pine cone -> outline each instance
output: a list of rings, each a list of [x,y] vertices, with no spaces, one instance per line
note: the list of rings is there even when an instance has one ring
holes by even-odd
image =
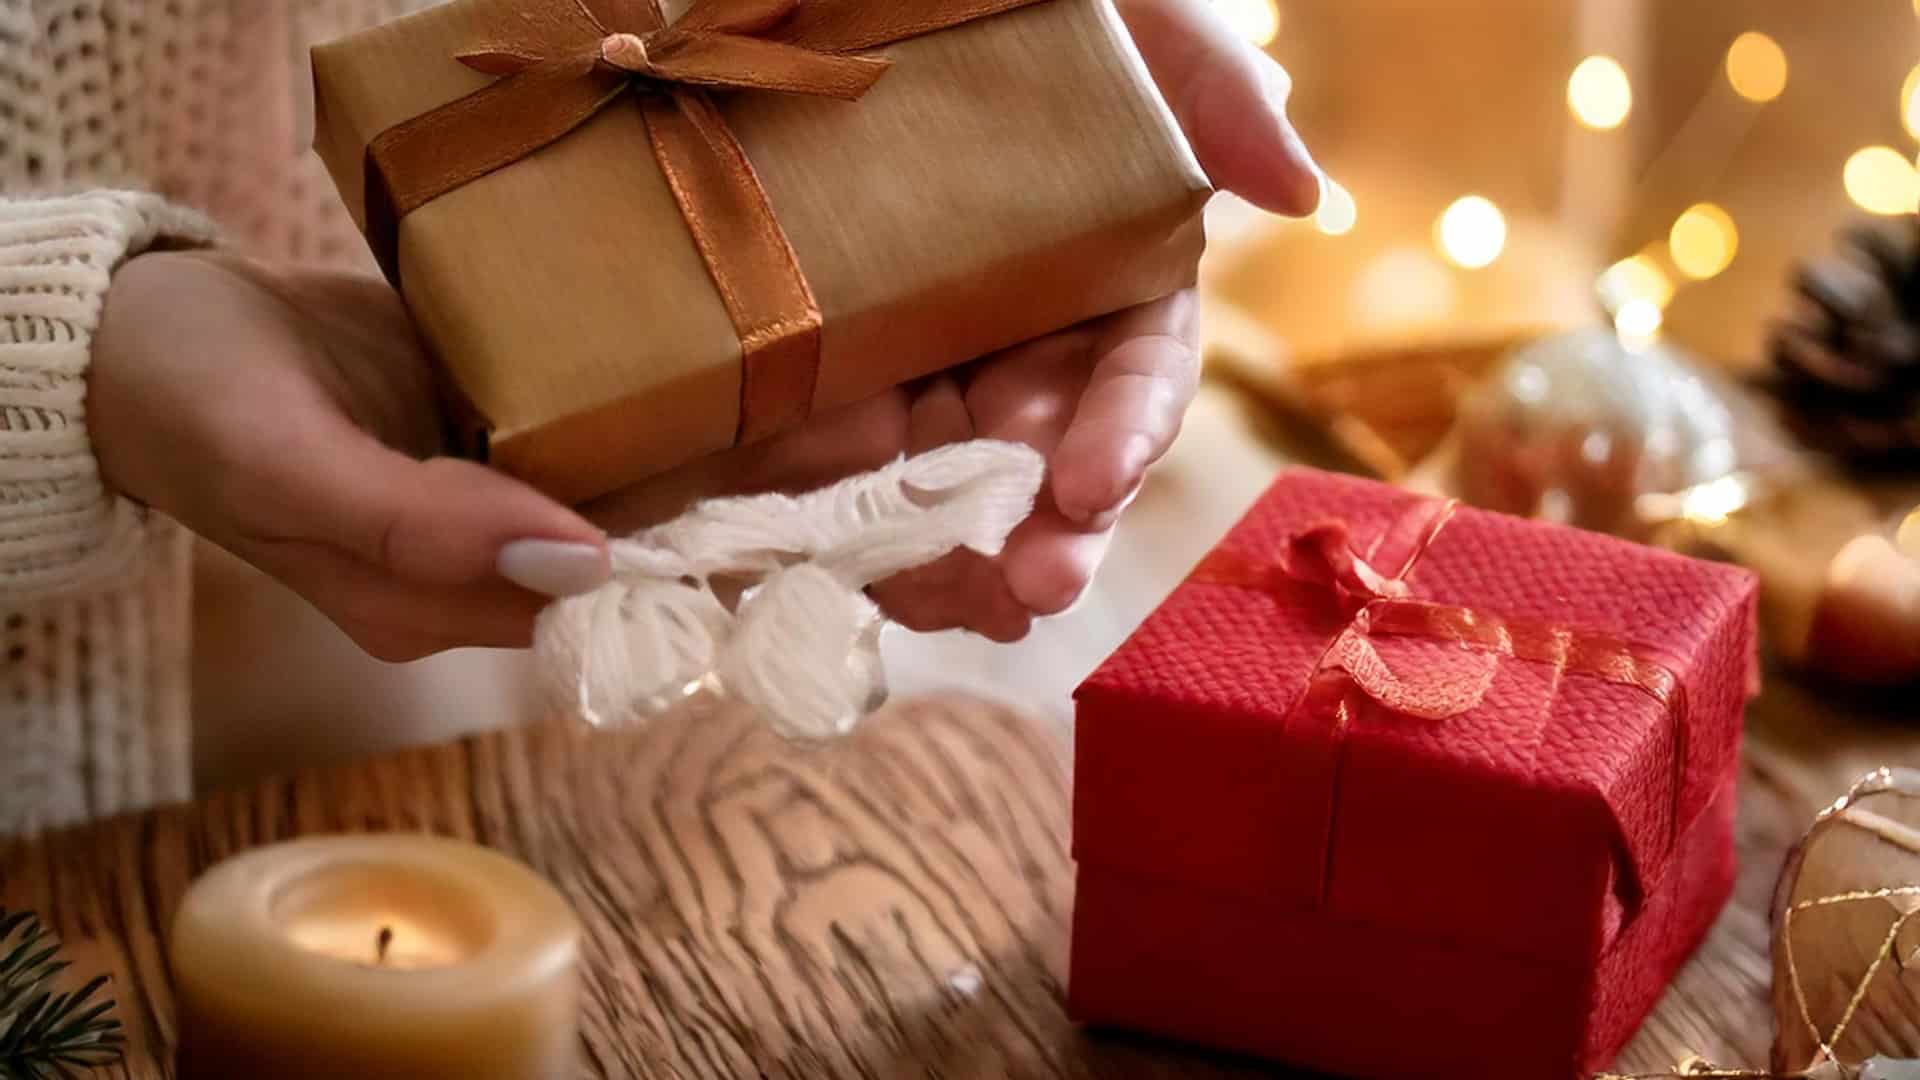
[[[1920,461],[1920,215],[1856,225],[1842,233],[1840,256],[1801,266],[1794,283],[1801,299],[1795,314],[1774,327],[1771,352],[1778,374],[1773,387],[1785,405],[1788,421],[1809,444],[1860,462]]]

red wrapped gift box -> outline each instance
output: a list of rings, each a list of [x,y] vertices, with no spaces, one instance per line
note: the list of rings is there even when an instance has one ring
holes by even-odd
[[[1755,685],[1755,585],[1749,574],[1584,532],[1465,509],[1366,481],[1290,470],[1183,586],[1077,692],[1074,840],[1078,872],[1070,993],[1074,1015],[1356,1076],[1552,1080],[1584,1074],[1612,1060],[1709,926],[1731,890],[1733,785],[1744,704]]]

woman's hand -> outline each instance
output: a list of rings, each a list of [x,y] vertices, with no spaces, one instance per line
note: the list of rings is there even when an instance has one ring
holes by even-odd
[[[604,534],[586,520],[517,481],[479,465],[430,456],[444,447],[426,355],[397,296],[379,279],[271,269],[215,253],[155,253],[134,258],[116,274],[95,339],[87,403],[89,425],[104,477],[112,487],[173,517],[294,588],[377,658],[400,662],[461,645],[525,646],[534,617],[550,595],[582,591],[603,582],[608,571]]]
[[[1200,369],[1197,297],[1188,291],[1011,349],[981,363],[964,390],[969,435],[1027,442],[1049,457],[1049,482],[1039,510],[1016,531],[1000,558],[990,561],[964,552],[876,587],[875,595],[903,624],[924,630],[960,624],[1002,641],[1024,637],[1033,616],[1062,612],[1082,594],[1106,552],[1117,517],[1138,491],[1147,468],[1169,449],[1197,389]],[[1286,115],[1291,80],[1276,62],[1237,36],[1206,0],[1117,0],[1117,6],[1211,180],[1272,212],[1300,216],[1315,210],[1320,196],[1320,173]],[[948,385],[938,383],[915,407],[917,445],[962,432]]]
[[[607,576],[605,537],[596,524],[500,473],[444,457],[427,358],[396,295],[378,280],[271,268],[222,254],[160,253],[138,257],[117,273],[94,344],[88,420],[105,479],[118,491],[167,513],[297,590],[375,656],[396,662],[463,645],[523,646],[546,599],[595,587]],[[593,520],[625,530],[681,508],[687,496],[816,487],[908,453],[979,436],[1027,442],[1050,458],[1049,486],[1040,507],[995,561],[961,554],[875,587],[877,600],[913,629],[966,627],[1004,641],[1022,637],[1034,615],[1062,611],[1083,591],[1101,557],[1119,513],[1176,434],[1198,378],[1196,299],[1183,293],[1013,348],[962,370],[817,417],[792,434],[698,463],[665,480],[587,508]],[[1150,66],[1214,182],[1278,213],[1309,213],[1318,199],[1318,174],[1285,117],[1288,78],[1275,63],[1234,36],[1204,0],[1118,0]]]

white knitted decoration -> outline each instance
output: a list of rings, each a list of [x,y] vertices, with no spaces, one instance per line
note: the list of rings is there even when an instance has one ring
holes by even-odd
[[[569,705],[595,726],[636,711],[657,712],[703,686],[713,686],[759,709],[776,731],[789,738],[822,739],[847,733],[885,693],[877,646],[881,615],[862,590],[872,583],[936,560],[959,547],[997,556],[1011,531],[1031,513],[1044,473],[1044,460],[1029,447],[1004,442],[978,441],[946,447],[803,496],[765,495],[709,501],[676,520],[612,545],[613,581],[594,593],[557,602],[541,616],[535,640],[540,667]],[[718,592],[745,584],[737,604],[724,603]]]

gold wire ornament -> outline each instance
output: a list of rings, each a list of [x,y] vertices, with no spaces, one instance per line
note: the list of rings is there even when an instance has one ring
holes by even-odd
[[[1643,1074],[1600,1073],[1594,1080],[1862,1080],[1879,1075],[1920,1076],[1920,1064],[1879,1055],[1915,1053],[1914,1045],[1846,1045],[1849,1037],[1857,1032],[1877,979],[1890,970],[1904,973],[1909,958],[1900,956],[1901,938],[1909,923],[1920,924],[1920,882],[1910,872],[1891,881],[1849,881],[1839,891],[1794,899],[1809,865],[1824,874],[1856,870],[1865,861],[1868,874],[1885,866],[1885,859],[1835,863],[1821,859],[1819,844],[1837,830],[1846,830],[1844,843],[1885,844],[1920,858],[1920,829],[1897,816],[1877,812],[1892,800],[1912,800],[1920,808],[1920,770],[1881,768],[1857,782],[1847,794],[1818,815],[1799,843],[1789,852],[1776,887],[1773,906],[1775,981],[1773,995],[1777,1028],[1772,1070],[1721,1068],[1697,1056],[1687,1057],[1670,1072]],[[1867,939],[1874,945],[1860,974],[1848,985],[1845,971],[1819,971],[1816,957],[1802,956],[1794,930],[1807,921],[1863,904],[1885,904],[1895,913],[1885,930]],[[1847,992],[1838,1016],[1820,1017],[1807,989],[1811,985],[1837,984]],[[1873,1030],[1887,1032],[1887,1024],[1876,1023]]]
[[[1920,1040],[1909,1031],[1904,1038],[1886,1023],[1858,1024],[1883,972],[1900,979],[1908,958],[1900,955],[1903,933],[1920,913],[1920,830],[1910,823],[1920,802],[1920,771],[1884,767],[1867,776],[1819,816],[1788,857],[1776,889],[1773,908],[1777,1034],[1772,1062],[1778,1068],[1810,1069],[1830,1063],[1855,1069],[1877,1053],[1909,1057],[1920,1050]],[[1809,985],[1843,984],[1848,972],[1819,970],[1818,961],[1837,962],[1836,958],[1804,955],[1795,926],[1823,917],[1858,917],[1857,909],[1866,904],[1885,909],[1892,917],[1876,941],[1868,934],[1873,949],[1837,1016],[1821,1016],[1820,1004],[1810,1000]],[[1834,880],[1833,890],[1795,899],[1810,871]],[[1840,855],[1855,854],[1853,861],[1824,858],[1824,848],[1841,845]],[[1889,855],[1914,857],[1905,866]]]

